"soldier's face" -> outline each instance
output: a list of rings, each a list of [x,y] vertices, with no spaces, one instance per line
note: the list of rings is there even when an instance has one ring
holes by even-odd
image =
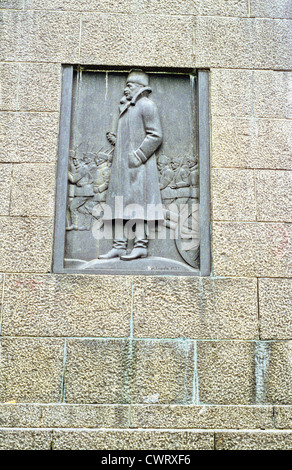
[[[137,93],[142,86],[136,83],[132,82],[127,82],[126,86],[124,90],[124,93],[127,99],[128,100],[130,101]]]

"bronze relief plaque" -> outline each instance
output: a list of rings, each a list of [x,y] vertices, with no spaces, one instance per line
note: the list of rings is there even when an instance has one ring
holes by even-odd
[[[120,274],[208,274],[210,264],[209,243],[209,175],[207,75],[179,73],[157,73],[136,69],[123,72],[118,71],[77,69],[69,66],[63,68],[63,78],[57,178],[57,197],[53,272],[115,273]],[[204,140],[199,138],[200,132],[204,135]]]

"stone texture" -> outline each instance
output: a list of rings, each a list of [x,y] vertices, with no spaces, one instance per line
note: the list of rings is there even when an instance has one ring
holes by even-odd
[[[59,111],[60,104],[61,84],[61,68],[60,64],[52,64],[40,63],[36,64],[33,63],[29,64],[19,64],[19,86],[18,91],[19,109],[27,111]]]
[[[197,17],[195,25],[195,66],[198,68],[210,67],[229,68],[244,68],[275,69],[286,70],[291,68],[291,56],[290,52],[291,36],[290,20],[278,19],[227,18]]]
[[[0,156],[0,162],[36,162],[53,163],[56,161],[57,153],[58,124],[58,113],[53,113],[21,112],[17,113],[9,112],[0,112],[1,125],[0,140],[1,149]]]
[[[254,170],[224,169],[213,169],[211,177],[213,209],[213,220],[251,221],[256,220],[256,207]]]
[[[232,338],[236,339],[257,338],[257,296],[256,281],[252,279],[226,279],[175,277],[147,277],[134,277],[133,302],[134,333],[135,337],[158,337],[175,338],[179,337],[192,338],[210,338],[215,339]]]
[[[260,17],[283,18],[292,18],[292,6],[290,0],[251,0],[251,4],[250,8],[251,12],[251,16]]]
[[[132,403],[174,403],[183,404],[192,403],[195,398],[195,392],[193,388],[194,366],[194,346],[192,342],[184,341],[172,341],[138,340],[133,342],[131,353],[133,372],[133,376],[131,386],[131,399]]]
[[[291,150],[291,142],[292,120],[256,119],[228,118],[214,117],[212,121],[212,166],[219,167],[232,167],[270,169],[292,169]]]
[[[130,22],[128,16],[115,14],[83,14],[81,30],[81,64],[106,64],[130,66],[138,63],[140,67],[147,66],[172,67],[175,63],[177,67],[193,67],[192,35],[193,25],[191,16],[141,15],[131,15]]]
[[[51,265],[52,236],[53,221],[48,218],[35,218],[13,217],[0,217],[0,271],[17,272],[46,272],[50,271]]]
[[[23,7],[23,0],[1,0],[1,8],[5,9],[22,9]]]
[[[109,12],[114,12],[129,13],[133,12],[136,7],[136,0],[115,0],[114,2],[111,0],[26,0],[25,5],[26,9],[39,10],[59,10],[86,11]]]
[[[217,342],[211,341],[198,341],[197,346],[197,359],[199,400],[199,404],[244,405],[249,405],[254,403],[254,397],[255,383],[253,357],[254,351],[254,346],[252,342],[236,341],[221,341]]]
[[[18,80],[19,68],[18,64],[0,63],[0,110],[16,110],[18,107],[17,90],[18,84]]]
[[[270,406],[184,406],[176,405],[133,405],[131,408],[131,426],[135,428],[188,428],[192,429],[196,428],[201,429],[242,429],[273,428],[273,408]]]
[[[1,36],[0,60],[5,61],[25,61],[67,63],[79,63],[80,14],[72,12],[49,12],[27,11],[18,12],[3,10],[2,15],[3,27]]]
[[[0,429],[0,450],[14,450],[12,451],[21,450],[51,450],[52,434],[52,430],[38,430],[32,429],[28,430],[18,429]]]
[[[130,332],[131,298],[131,278],[118,276],[63,275],[8,275],[5,289],[3,319],[3,334],[8,335],[45,336],[103,336],[107,337],[128,336]]]
[[[129,373],[129,344],[127,340],[101,339],[87,339],[79,340],[69,339],[67,347],[66,378],[65,391],[65,399],[66,403],[81,403],[96,404],[103,403],[128,403],[127,390],[127,376]]]
[[[291,450],[292,446],[292,432],[286,431],[235,431],[231,432],[215,432],[215,449],[218,450]]]
[[[275,427],[279,429],[292,429],[292,406],[274,406],[274,411]]]
[[[12,165],[8,164],[0,164],[0,171],[1,175],[0,184],[0,215],[9,215],[10,199],[11,183],[12,169]]]
[[[271,223],[240,223],[214,222],[213,227],[213,256],[214,276],[235,276],[288,277],[291,273],[291,224]]]
[[[292,279],[259,279],[259,308],[260,330],[260,337],[265,340],[269,339],[273,340],[286,339],[291,339],[292,335],[292,316],[291,305],[292,283]]]
[[[103,428],[121,428],[129,426],[129,407],[126,405],[98,405],[42,404],[9,404],[0,404],[0,427],[37,428],[94,428],[98,427]]]
[[[255,117],[268,117],[281,119],[284,118],[292,118],[292,72],[287,72],[275,71],[269,70],[271,71],[253,71],[253,83],[254,99],[253,104]]]
[[[267,386],[265,395],[266,403],[269,403],[281,405],[292,405],[292,341],[279,341],[270,343],[270,354],[267,372]]]
[[[262,221],[269,221],[292,222],[292,193],[291,189],[292,185],[292,171],[266,170],[256,171],[256,195],[257,199],[256,203],[257,211],[257,220]]]
[[[18,164],[13,167],[11,198],[10,211],[10,215],[15,216],[29,216],[52,217],[54,214],[55,198],[55,165],[45,164]]]
[[[0,401],[5,402],[13,400],[24,403],[29,402],[57,402],[61,399],[64,349],[64,340],[58,339],[34,338],[2,338],[1,343],[1,360]]]
[[[79,431],[69,430],[53,430],[53,446],[54,450],[93,450],[97,449],[108,450],[149,450],[153,449],[158,450],[212,450],[214,446],[214,433],[211,431],[195,431],[191,430],[187,431],[172,430],[168,431],[142,430],[124,430],[118,431],[114,430],[106,431],[100,429],[94,430],[80,429]]]
[[[252,83],[253,73],[251,70],[211,69],[210,78],[211,113],[215,116],[229,117],[238,116],[246,117],[252,115]]]

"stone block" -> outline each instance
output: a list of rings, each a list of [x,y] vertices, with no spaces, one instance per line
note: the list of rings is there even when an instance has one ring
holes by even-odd
[[[245,341],[198,341],[197,346],[197,360],[198,378],[199,404],[243,405],[250,405],[255,403],[254,399],[255,391],[254,361],[253,357],[254,353],[254,343]]]
[[[292,279],[259,279],[259,309],[260,331],[260,337],[264,340],[271,339],[269,340],[291,339],[292,335],[292,315],[291,306],[292,284]]]
[[[22,11],[22,12],[3,10],[2,15],[3,31],[1,40],[0,57],[2,61],[24,61],[67,63],[79,63],[80,14],[76,12],[58,12]]]
[[[251,70],[211,69],[210,79],[211,113],[215,116],[229,117],[238,116],[246,117],[252,115],[252,81],[253,73]]]
[[[211,179],[213,208],[213,220],[256,221],[256,215],[255,181],[253,170],[229,169],[212,169]]]
[[[0,138],[1,149],[0,154],[0,162],[25,162],[32,163],[36,162],[49,163],[55,163],[57,155],[58,124],[59,113],[15,112],[0,112],[1,127]]]
[[[257,325],[257,288],[255,279],[224,279],[177,277],[148,277],[135,277],[133,291],[134,298],[133,303],[134,333],[135,337],[172,338],[182,337],[186,338],[239,339],[258,338]]]
[[[110,12],[114,12],[129,13],[133,12],[136,8],[136,0],[115,0],[114,2],[111,0],[26,0],[25,8],[29,10],[47,10],[51,11],[54,10],[75,11]]]
[[[267,118],[267,117],[280,119],[292,117],[292,72],[271,71],[258,71],[253,71],[254,100],[253,104],[255,116]]]
[[[129,426],[129,407],[126,405],[98,405],[54,404],[37,404],[33,403],[21,404],[6,404],[0,404],[0,427],[37,428],[97,428],[121,428]]]
[[[171,429],[176,428],[189,429],[255,429],[260,428],[264,429],[273,427],[273,406],[195,406],[191,405],[187,406],[173,405],[131,405],[131,427],[136,428],[166,428]]]
[[[0,271],[17,272],[49,272],[51,268],[52,235],[53,223],[52,219],[46,218],[3,217],[0,217]]]
[[[22,9],[23,7],[23,0],[1,0],[1,9]]]
[[[14,165],[12,179],[11,201],[10,206],[10,215],[15,216],[30,216],[53,217],[54,213],[55,199],[55,165],[47,164],[19,164]]]
[[[278,341],[270,343],[269,357],[268,359],[265,398],[267,404],[268,403],[279,405],[292,405],[292,341]]]
[[[27,430],[21,429],[0,429],[0,450],[26,450],[30,451],[35,450],[51,450],[52,434],[52,430],[39,430],[31,429]]]
[[[0,401],[5,402],[15,400],[22,403],[33,402],[59,402],[61,398],[62,388],[63,365],[64,349],[64,340],[60,339],[34,338],[2,338],[1,343],[1,370],[0,393]]]
[[[118,276],[63,275],[50,275],[17,274],[8,275],[4,297],[3,326],[3,334],[8,335],[43,336],[100,336],[110,337],[129,336],[130,330],[131,302],[131,278]]]
[[[215,449],[218,450],[286,450],[291,450],[292,444],[292,432],[286,431],[231,431],[229,432],[215,432]]]
[[[0,63],[0,110],[14,110],[18,109],[18,105],[17,90],[18,86],[19,66],[18,64],[8,63]]]
[[[197,17],[195,25],[195,67],[200,68],[208,68],[212,67],[227,68],[244,68],[273,69],[286,70],[291,68],[291,56],[290,52],[291,36],[291,29],[289,20],[279,19],[268,19],[208,17]]]
[[[12,169],[12,165],[8,164],[0,164],[0,171],[1,175],[0,184],[0,215],[9,215],[10,202],[10,198]]]
[[[101,429],[93,430],[82,429],[78,430],[59,430],[57,429],[53,431],[53,446],[54,450],[95,450],[99,449],[104,450],[149,450],[153,449],[158,450],[213,450],[214,446],[214,433],[211,431],[197,431],[191,430],[187,431],[173,430],[164,431],[160,430],[112,430],[106,431]]]
[[[140,67],[150,66],[169,67],[192,67],[193,61],[192,39],[193,35],[193,21],[191,16],[141,15],[131,15],[130,21],[128,15],[110,14],[86,14],[82,14],[80,61],[84,64],[101,64],[131,66],[138,63]]]
[[[131,347],[131,355],[133,371],[131,385],[131,399],[132,403],[172,403],[183,404],[192,403],[195,398],[195,391],[193,386],[194,378],[194,345],[191,341],[136,340]]]
[[[29,64],[19,64],[19,84],[18,93],[19,109],[27,111],[59,111],[61,90],[61,68],[60,64],[48,64],[42,63],[36,64],[33,63]]]
[[[241,222],[237,223],[219,222],[213,222],[213,264],[215,276],[248,276],[271,277],[289,277],[292,268],[291,261],[291,224],[271,223],[247,223]]]
[[[292,193],[291,189],[292,185],[292,171],[268,170],[258,170],[256,173],[256,197],[257,219],[258,221],[285,222],[292,222]]]
[[[292,127],[291,120],[253,119],[234,118],[227,119],[215,116],[212,120],[212,166],[217,167],[232,167],[270,169],[292,169],[291,150],[291,135]]]
[[[274,406],[274,411],[275,427],[279,429],[292,429],[292,406]]]
[[[251,0],[250,6],[250,10],[251,16],[260,17],[282,18],[286,18],[291,19],[292,17],[292,6],[290,0]]]
[[[66,403],[78,403],[98,404],[105,403],[109,404],[120,403],[128,403],[129,399],[127,395],[128,389],[127,376],[129,373],[129,344],[127,340],[105,339],[83,339],[81,340],[69,339],[67,348],[65,399]]]

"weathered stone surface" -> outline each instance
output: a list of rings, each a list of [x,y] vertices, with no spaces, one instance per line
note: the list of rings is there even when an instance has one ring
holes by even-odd
[[[223,279],[178,277],[145,277],[134,277],[133,299],[134,336],[139,337],[158,337],[175,338],[179,337],[194,338],[210,338],[215,339],[232,338],[236,339],[257,338],[257,296],[256,281],[252,279]]]
[[[169,431],[141,430],[133,430],[127,429],[118,431],[114,430],[109,431],[80,429],[79,431],[69,430],[53,430],[53,448],[56,450],[93,450],[97,449],[108,450],[149,450],[153,449],[158,450],[193,450],[212,450],[214,446],[214,433],[211,431],[187,431],[173,430]]]
[[[16,164],[13,169],[11,197],[10,211],[10,215],[15,216],[29,216],[52,217],[54,214],[55,198],[55,165],[47,164]]]
[[[109,276],[71,275],[21,275],[8,275],[5,289],[3,319],[3,334],[8,335],[47,336],[103,336],[108,337],[129,336],[130,328],[131,304],[131,277]]]
[[[259,279],[259,309],[260,331],[260,337],[265,340],[269,339],[273,340],[278,339],[291,339],[292,335],[292,315],[291,306],[292,284],[292,279]]]
[[[292,118],[292,72],[287,72],[275,71],[269,70],[271,71],[254,71],[253,74],[254,99],[253,103],[255,116],[260,117],[269,117],[282,119],[283,118]]]
[[[292,185],[292,171],[266,170],[256,171],[256,196],[257,220],[262,221],[269,221],[292,222],[292,193],[291,189]]]
[[[279,19],[226,18],[197,17],[195,27],[195,66],[199,68],[209,67],[244,68],[255,68],[268,69],[266,68],[285,70],[291,68],[291,55],[289,50],[291,42],[291,29],[289,20]]]
[[[135,428],[179,428],[218,429],[223,428],[240,429],[273,428],[273,410],[272,406],[193,406],[167,405],[133,405],[131,408],[131,426]]]
[[[274,411],[275,427],[279,429],[292,429],[292,406],[274,406]]]
[[[283,18],[292,18],[292,8],[290,0],[251,0],[250,8],[251,12],[251,16],[260,17]]]
[[[17,272],[46,272],[50,271],[51,265],[52,236],[53,219],[45,218],[3,217],[0,217],[0,271]]]
[[[192,16],[141,15],[131,15],[130,20],[128,16],[115,14],[82,14],[80,61],[85,64],[99,64],[103,63],[116,65],[130,65],[138,63],[140,67],[147,66],[171,66],[175,63],[177,67],[193,67],[193,59],[192,41],[193,33]]]
[[[27,430],[21,429],[0,429],[0,449],[3,450],[51,450],[52,434],[52,430],[39,430],[31,429]]]
[[[270,353],[267,372],[267,381],[265,397],[267,403],[282,405],[292,405],[292,341],[278,341],[270,343]]]
[[[251,70],[211,69],[210,79],[211,111],[212,115],[221,116],[225,118],[235,116],[250,116],[252,113],[252,81],[253,73]]]
[[[254,170],[223,169],[213,169],[211,179],[212,188],[213,216],[214,220],[250,221],[256,220],[256,207]]]
[[[61,10],[84,11],[107,12],[113,12],[130,13],[134,11],[136,7],[136,3],[135,0],[115,0],[113,3],[112,0],[44,0],[26,0],[26,8],[36,10]]]
[[[12,165],[8,164],[0,164],[0,171],[1,175],[0,184],[0,215],[9,215],[10,202],[10,198],[12,170]]]
[[[218,450],[291,450],[292,446],[292,432],[286,431],[235,431],[231,432],[215,432],[215,449]]]
[[[221,341],[217,342],[211,341],[198,341],[197,346],[197,359],[199,400],[199,404],[244,405],[249,405],[254,403],[254,397],[255,383],[253,357],[254,347],[253,342],[235,341]]]
[[[129,373],[129,344],[127,340],[103,339],[87,339],[79,340],[69,339],[67,347],[66,378],[65,393],[65,399],[66,403],[84,403],[93,404],[98,403],[128,403],[129,399],[127,395],[127,376]]]
[[[38,162],[51,163],[55,162],[57,154],[58,122],[58,113],[53,113],[21,112],[17,113],[9,112],[0,112],[1,125],[0,140],[1,149],[0,156],[0,162]]]
[[[195,391],[193,388],[194,366],[194,346],[193,342],[183,341],[172,341],[138,340],[133,342],[131,352],[130,350],[133,370],[133,376],[131,386],[131,399],[132,403],[174,403],[183,404],[192,403],[195,398]]]
[[[19,68],[18,64],[0,63],[0,110],[16,110],[18,107],[17,89],[18,85],[18,78]]]
[[[103,428],[116,428],[129,427],[129,407],[126,405],[98,405],[42,404],[9,404],[0,404],[0,427],[37,428],[94,428],[98,427]]]
[[[61,68],[60,64],[49,64],[43,63],[33,64],[19,64],[19,86],[18,91],[19,109],[29,111],[59,111],[60,104],[61,84]]]
[[[61,399],[64,349],[64,340],[58,339],[34,338],[2,338],[1,343],[1,364],[0,401],[5,402],[13,400],[24,403],[29,402],[57,402]]]
[[[0,308],[2,312],[2,305],[3,307],[2,302],[3,295],[4,281],[4,275],[2,274],[0,274],[0,294],[1,292],[0,301]],[[1,324],[0,322],[0,326],[1,328]],[[1,320],[2,322],[2,317]]]
[[[213,227],[213,257],[214,275],[229,276],[250,276],[289,277],[292,268],[291,261],[291,224],[271,223],[240,223],[214,222]]]
[[[291,120],[249,119],[250,120],[239,118],[227,119],[219,117],[214,117],[212,121],[212,165],[216,167],[230,167],[284,169],[292,169],[291,150],[291,131],[292,129]]]
[[[80,15],[74,12],[46,12],[30,11],[20,12],[3,10],[2,15],[3,27],[1,37],[0,60],[7,61],[27,61],[65,63],[79,63],[79,57]]]
[[[22,9],[23,7],[23,0],[1,0],[1,8],[6,9],[4,8],[11,9]]]

